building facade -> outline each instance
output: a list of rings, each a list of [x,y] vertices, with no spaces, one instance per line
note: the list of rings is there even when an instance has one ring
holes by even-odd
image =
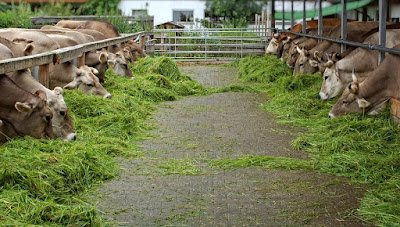
[[[150,15],[154,16],[154,24],[158,25],[166,22],[173,21],[180,24],[187,25],[193,25],[196,19],[205,19],[206,0],[121,0],[119,4],[119,10],[120,8],[125,15]]]

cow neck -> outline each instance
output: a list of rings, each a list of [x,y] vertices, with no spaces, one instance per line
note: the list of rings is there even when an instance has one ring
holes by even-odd
[[[6,75],[2,74],[4,75],[0,75],[0,90],[2,91],[2,95],[0,99],[0,117],[10,122],[10,118],[14,118],[17,116],[22,116],[15,108],[15,103],[18,102],[28,102],[36,98],[34,95],[24,90],[17,85],[9,78]]]
[[[389,54],[383,62],[360,84],[359,89],[359,94],[369,102],[373,103],[381,99],[386,99],[389,97],[396,97],[396,93],[398,93],[398,83],[399,83],[397,74],[393,74],[393,67],[397,66],[400,62],[400,57],[393,55]]]

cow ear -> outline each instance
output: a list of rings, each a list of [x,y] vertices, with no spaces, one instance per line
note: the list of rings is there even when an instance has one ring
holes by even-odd
[[[278,38],[279,37],[279,33],[274,33],[273,36],[274,38]]]
[[[60,87],[55,87],[54,89],[54,93],[57,95],[62,95],[63,93],[63,89]]]
[[[319,51],[315,51],[314,54],[314,59],[315,59],[320,62],[321,62],[322,59],[321,54]]]
[[[33,109],[31,105],[32,104],[26,103],[16,102],[14,106],[17,110],[18,111],[22,113],[25,113],[29,115],[32,111]]]
[[[45,91],[41,90],[38,90],[34,93],[39,96],[42,100],[47,101],[47,96]]]
[[[358,92],[358,82],[354,82],[348,85],[350,86],[348,88],[350,93],[355,94],[359,93]]]
[[[333,61],[329,60],[329,61],[323,64],[324,67],[329,68],[333,66]]]
[[[24,55],[26,56],[31,55],[35,47],[33,44],[29,44],[25,47],[24,51]]]
[[[356,100],[359,106],[359,108],[363,108],[364,109],[370,106],[371,103],[367,101],[363,98],[359,99]]]
[[[93,74],[98,75],[98,73],[99,73],[97,69],[92,67],[89,67],[90,70]]]
[[[115,60],[108,60],[107,63],[109,67],[113,68],[115,65]]]
[[[108,58],[108,54],[104,52],[101,52],[99,58],[100,63],[103,64],[107,63]]]
[[[310,59],[309,58],[309,62],[312,67],[317,68],[318,66],[318,62],[316,60]]]
[[[78,82],[77,79],[75,79],[63,87],[65,89],[73,89],[77,87],[78,86]]]

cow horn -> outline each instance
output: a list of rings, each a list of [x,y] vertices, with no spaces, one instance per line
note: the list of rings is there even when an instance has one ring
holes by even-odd
[[[137,36],[137,38],[133,41],[137,43],[139,41],[140,37],[141,36]]]
[[[296,50],[297,50],[299,54],[305,55],[308,53],[306,53],[305,49],[302,48],[301,50],[298,46],[296,46]]]
[[[327,68],[328,68],[332,67],[333,63],[333,61],[329,60],[327,62],[322,65]]]
[[[353,82],[358,82],[358,80],[355,74],[355,69],[353,68],[352,72],[352,76]]]

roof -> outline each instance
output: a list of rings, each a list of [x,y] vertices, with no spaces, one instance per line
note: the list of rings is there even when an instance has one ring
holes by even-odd
[[[341,12],[342,12],[342,4],[337,4],[322,8],[322,15],[325,16],[337,14]],[[348,2],[346,5],[346,10],[352,10],[363,7],[364,6],[372,2],[374,0],[362,0],[360,1]],[[310,10],[306,10],[306,18],[313,18],[318,17],[318,8]],[[302,19],[303,17],[303,11],[294,11],[294,19]],[[278,19],[282,18],[282,12],[276,12],[275,15],[275,19]],[[291,12],[289,11],[290,12],[285,12],[285,19],[287,19],[291,18]]]
[[[11,3],[27,2],[28,3],[46,3],[55,2],[72,3],[85,3],[91,1],[89,0],[0,0],[0,2]]]
[[[165,28],[169,27],[167,28],[175,28],[180,29],[184,28],[184,26],[176,23],[172,21],[168,21],[170,22],[167,22],[155,25],[155,27],[159,28],[160,27]]]

